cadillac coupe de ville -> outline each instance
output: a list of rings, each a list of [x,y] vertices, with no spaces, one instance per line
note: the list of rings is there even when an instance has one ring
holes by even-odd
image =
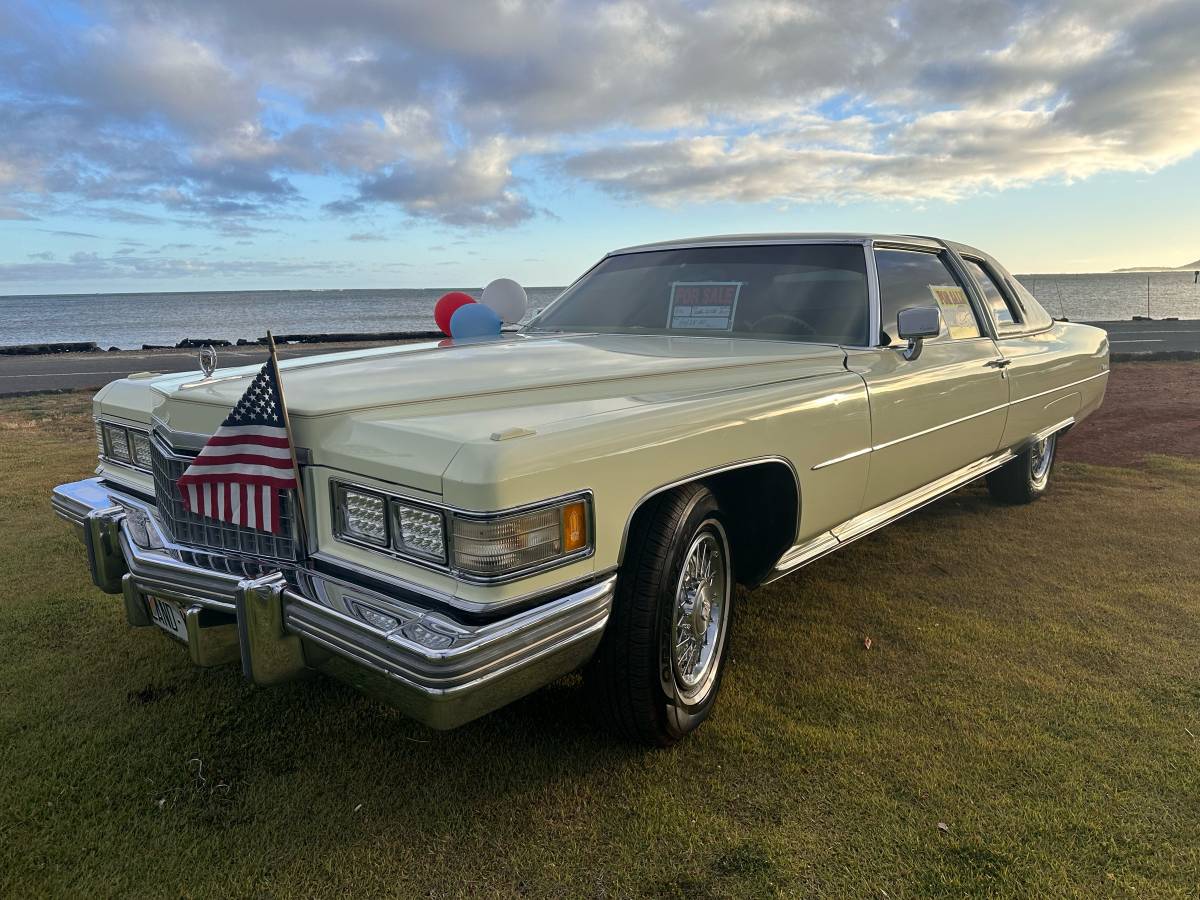
[[[1058,438],[1102,403],[1108,372],[1108,342],[1101,329],[1053,321],[1030,293],[992,256],[962,244],[916,236],[772,234],[702,238],[634,247],[609,253],[521,330],[490,339],[387,347],[296,359],[280,364],[301,490],[278,489],[268,522],[232,524],[198,513],[179,490],[178,479],[255,379],[258,367],[124,378],[103,388],[93,401],[100,461],[94,477],[54,489],[53,508],[80,531],[96,586],[122,597],[129,624],[162,628],[202,666],[239,662],[246,677],[264,686],[322,670],[379,695],[435,729],[459,726],[580,667],[585,679],[580,699],[620,735],[659,746],[679,740],[710,715],[720,686],[741,586],[749,588],[779,578],[981,476],[1000,503],[1027,503],[1043,495],[1051,481]]]

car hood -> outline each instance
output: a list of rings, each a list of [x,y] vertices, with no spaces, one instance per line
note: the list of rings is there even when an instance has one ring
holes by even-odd
[[[281,362],[283,389],[298,444],[308,448],[317,462],[440,493],[440,476],[463,442],[501,440],[514,430],[533,431],[638,405],[651,405],[707,391],[732,389],[844,370],[844,353],[836,346],[724,338],[642,335],[515,335],[483,341],[427,343],[308,357]],[[176,431],[211,434],[246,389],[258,367],[221,370],[210,380],[191,372],[154,380],[155,418]]]

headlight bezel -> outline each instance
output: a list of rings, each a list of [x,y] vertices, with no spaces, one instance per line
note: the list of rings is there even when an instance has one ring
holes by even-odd
[[[129,424],[125,422],[96,416],[94,423],[97,433],[98,456],[101,462],[126,468],[148,475],[152,473],[152,454],[149,428]],[[148,457],[143,465],[138,460],[138,444],[144,447]]]
[[[329,480],[332,532],[338,541],[367,549],[414,565],[443,573],[465,582],[480,584],[503,584],[567,565],[592,556],[595,550],[594,506],[592,490],[586,489],[523,505],[485,513],[414,498],[401,493],[338,478]],[[583,506],[583,521],[586,532],[583,544],[577,549],[564,552],[561,548],[555,556],[498,572],[486,573],[463,566],[456,557],[454,525],[458,522],[480,525],[502,525],[506,520],[559,508],[560,527],[563,520],[563,510],[581,502]],[[385,500],[386,544],[373,544],[346,533],[342,526],[343,514],[339,500],[346,489],[376,496]],[[441,519],[442,555],[420,554],[403,546],[395,533],[397,515],[392,511],[398,507],[408,507]]]

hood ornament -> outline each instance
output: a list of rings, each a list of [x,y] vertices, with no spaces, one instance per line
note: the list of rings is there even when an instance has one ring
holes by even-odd
[[[217,354],[215,348],[210,345],[205,345],[200,350],[198,356],[200,367],[206,379],[212,377],[217,367]]]

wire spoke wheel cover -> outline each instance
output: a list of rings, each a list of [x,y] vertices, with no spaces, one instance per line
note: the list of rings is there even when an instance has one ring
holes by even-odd
[[[1052,434],[1038,442],[1033,447],[1030,454],[1030,477],[1035,486],[1040,488],[1045,484],[1053,461],[1056,444],[1056,435]]]
[[[732,585],[730,575],[728,543],[721,523],[709,518],[696,532],[685,555],[676,587],[667,625],[662,631],[662,647],[664,687],[687,707],[702,703],[712,691],[717,679],[727,631]]]

